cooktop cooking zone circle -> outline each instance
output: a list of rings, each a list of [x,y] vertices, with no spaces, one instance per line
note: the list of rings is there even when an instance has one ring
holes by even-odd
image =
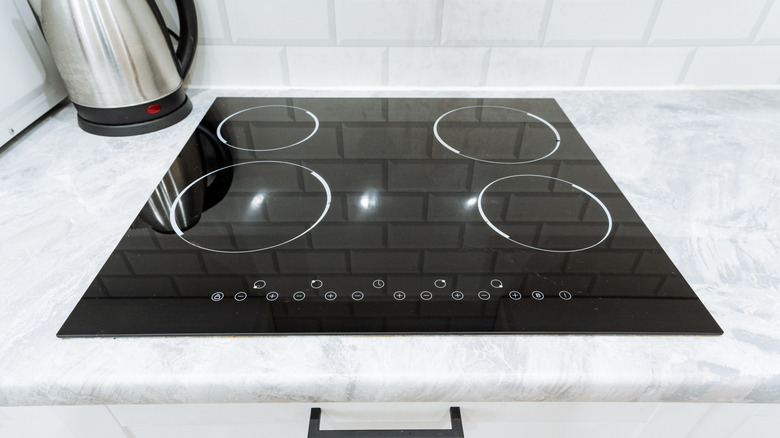
[[[318,131],[320,123],[318,118],[313,113],[306,109],[289,105],[262,105],[241,110],[234,113],[222,120],[216,130],[219,140],[229,147],[245,151],[275,151],[294,147],[308,140]],[[250,131],[252,135],[244,135],[246,130]]]
[[[554,153],[560,146],[560,135],[553,125],[540,117],[522,110],[503,106],[482,105],[463,107],[451,110],[440,116],[435,122],[433,128],[434,135],[441,144],[458,155],[481,162],[496,164],[525,164],[545,159]]]
[[[332,198],[330,188],[325,180],[313,170],[298,164],[279,161],[250,161],[227,166],[204,175],[189,184],[172,202],[170,220],[174,232],[184,241],[200,249],[221,253],[245,253],[263,251],[287,244],[309,233],[326,215],[330,207]],[[203,212],[190,212],[201,215],[196,225],[183,231],[175,218],[186,208],[181,201],[192,197],[186,192],[202,187],[201,180],[209,179],[231,168],[236,176],[228,194],[211,208]]]
[[[502,237],[520,246],[540,251],[562,253],[583,251],[594,247],[605,241],[612,231],[613,221],[608,209],[600,199],[585,189],[573,183],[556,177],[528,174],[506,176],[496,180],[487,185],[479,194],[477,202],[479,213],[486,224]]]

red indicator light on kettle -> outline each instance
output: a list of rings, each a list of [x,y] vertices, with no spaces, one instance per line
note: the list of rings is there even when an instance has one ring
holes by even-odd
[[[148,114],[154,114],[158,113],[161,109],[161,106],[158,104],[153,104],[149,106],[148,106],[146,110]]]

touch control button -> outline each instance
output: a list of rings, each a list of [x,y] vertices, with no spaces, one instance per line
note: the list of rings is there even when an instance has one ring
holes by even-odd
[[[447,283],[446,280],[442,279],[438,279],[434,281],[434,283],[435,287],[439,288],[443,288],[446,287]]]
[[[351,296],[352,296],[353,300],[359,301],[363,299],[364,297],[364,293],[360,291],[357,291],[353,292]]]
[[[544,299],[544,294],[540,291],[533,291],[531,295],[536,300],[540,300]]]
[[[522,294],[518,291],[517,291],[514,290],[509,292],[509,297],[514,300],[519,300],[522,298]]]
[[[393,295],[393,296],[395,299],[400,301],[405,299],[406,296],[404,292],[402,291],[396,291]]]
[[[464,294],[460,291],[453,291],[451,295],[453,299],[457,300],[461,300],[464,298]]]
[[[224,298],[224,294],[221,292],[216,292],[211,295],[211,300],[216,302],[220,301]]]
[[[300,301],[304,299],[305,297],[305,293],[302,291],[298,291],[293,294],[293,299],[296,301]]]
[[[316,280],[312,280],[311,283],[310,282],[312,288],[317,289],[321,288],[323,286],[323,282],[320,280],[318,279],[314,279]]]
[[[422,300],[431,300],[433,296],[433,294],[429,291],[425,291],[421,292],[420,296]]]
[[[324,296],[326,300],[331,301],[335,300],[337,297],[337,296],[336,292],[332,291],[329,291],[325,293]]]
[[[385,285],[384,281],[380,279],[377,279],[373,281],[373,287],[379,289],[383,288]]]
[[[279,295],[277,292],[273,291],[271,292],[270,292],[266,295],[266,299],[269,301],[275,301],[277,298],[278,300]]]
[[[490,297],[490,293],[486,291],[482,291],[478,292],[478,297],[483,300],[488,300]]]
[[[559,293],[559,297],[564,300],[569,300],[572,298],[572,294],[570,292],[566,291],[560,291]]]
[[[261,289],[265,287],[266,286],[266,282],[263,280],[258,280],[253,284],[253,288],[256,289]]]
[[[247,293],[242,291],[237,293],[236,293],[234,297],[235,301],[242,301],[246,299],[247,297]]]
[[[498,279],[492,279],[490,282],[491,286],[495,288],[503,288],[503,283]]]

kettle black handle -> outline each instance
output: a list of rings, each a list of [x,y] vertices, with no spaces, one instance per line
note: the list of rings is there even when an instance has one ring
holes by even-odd
[[[167,32],[172,32],[168,29],[160,11],[154,0],[146,0],[156,19],[166,37],[171,54],[174,59],[177,70],[181,78],[185,78],[193,62],[196,50],[198,35],[197,12],[195,7],[194,0],[175,0],[179,22],[180,34],[177,38],[178,42],[178,46],[174,54],[173,44]]]
[[[181,77],[185,78],[193,62],[196,51],[198,36],[197,12],[195,7],[194,0],[175,0],[178,14],[180,31],[179,42],[176,52],[176,57],[179,63],[179,72]]]

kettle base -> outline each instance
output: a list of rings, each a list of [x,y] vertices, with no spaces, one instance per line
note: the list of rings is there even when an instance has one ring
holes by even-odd
[[[104,124],[88,121],[78,114],[78,124],[81,129],[89,133],[97,135],[114,137],[138,135],[157,131],[172,126],[187,117],[193,108],[191,101],[185,96],[184,102],[175,110],[165,115],[155,119],[136,123],[116,125],[117,124]]]

